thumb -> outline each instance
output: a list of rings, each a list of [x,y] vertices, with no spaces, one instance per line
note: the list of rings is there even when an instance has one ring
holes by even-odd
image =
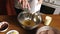
[[[27,6],[30,11],[31,9],[29,3],[28,4]]]

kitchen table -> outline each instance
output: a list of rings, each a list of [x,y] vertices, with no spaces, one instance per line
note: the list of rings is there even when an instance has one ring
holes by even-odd
[[[12,30],[16,30],[21,34],[35,34],[38,28],[44,26],[44,23],[43,25],[44,22],[41,23],[38,27],[32,30],[26,30],[22,28],[17,19],[17,16],[12,16],[4,15],[0,15],[0,21],[7,21],[9,24],[8,30],[4,32],[0,32],[0,34],[5,34],[9,31]],[[47,16],[51,16],[52,17],[52,21],[50,25],[48,26],[50,26],[59,30],[60,30],[60,15],[49,15]],[[42,15],[42,16],[43,22],[45,20],[45,18],[47,15]]]

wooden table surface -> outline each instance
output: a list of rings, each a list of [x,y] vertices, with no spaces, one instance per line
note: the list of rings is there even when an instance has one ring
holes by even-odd
[[[19,23],[16,16],[10,16],[4,15],[0,15],[0,21],[7,21],[9,23],[9,27],[7,31],[4,32],[0,32],[0,34],[6,34],[8,31],[12,30],[16,30],[20,33],[18,34],[35,34],[37,30],[37,28],[29,31],[22,28]],[[59,30],[60,30],[60,15],[48,15],[52,17],[52,21],[50,25],[49,26],[53,27]],[[42,15],[43,20],[45,20],[45,16],[47,15]],[[39,27],[44,26],[43,22],[42,24],[39,25]]]

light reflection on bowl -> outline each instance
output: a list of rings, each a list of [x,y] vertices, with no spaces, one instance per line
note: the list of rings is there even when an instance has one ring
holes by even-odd
[[[23,12],[19,13],[18,17],[17,17],[19,22],[22,26],[24,29],[30,30],[36,28],[39,24],[40,22],[41,24],[42,20],[41,15],[40,15],[37,13],[33,14],[26,12]]]

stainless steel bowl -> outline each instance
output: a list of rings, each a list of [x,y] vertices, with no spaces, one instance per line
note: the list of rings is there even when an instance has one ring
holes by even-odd
[[[27,12],[22,12],[20,13],[19,13],[18,17],[17,17],[19,22],[24,29],[31,30],[35,28],[42,22],[42,18],[41,15],[40,15],[37,13],[32,14]],[[30,20],[30,22],[29,21],[27,26],[22,23],[26,20],[28,20],[26,21]],[[31,21],[35,23],[29,23],[32,22]],[[27,24],[26,22],[25,24]],[[32,24],[32,26],[30,25]],[[33,24],[34,24],[34,25],[33,26]]]

